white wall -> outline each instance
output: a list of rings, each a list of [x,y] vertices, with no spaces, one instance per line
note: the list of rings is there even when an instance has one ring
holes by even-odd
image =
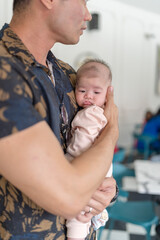
[[[115,1],[109,0],[93,0],[88,2],[88,5],[91,12],[99,13],[100,17],[100,29],[91,31],[87,30],[82,37],[78,45],[72,46],[65,46],[57,43],[52,50],[57,57],[69,63],[74,67],[77,68],[79,64],[85,57],[96,56],[105,60],[110,64],[113,74],[113,84],[115,88],[115,96],[116,102],[119,108],[119,122],[120,132],[119,143],[120,145],[129,147],[132,142],[131,134],[135,124],[141,122],[143,118],[146,109],[150,108],[151,110],[156,111],[159,106],[160,108],[160,96],[155,94],[156,54],[156,47],[159,42],[160,44],[160,15],[153,14],[133,7],[124,5]],[[0,5],[0,17],[0,25],[4,21],[10,20],[12,3],[12,0],[1,0]]]
[[[4,22],[8,22],[8,24],[10,20],[12,15],[12,6],[13,0],[0,0],[0,27],[3,26]]]
[[[113,76],[113,84],[115,87],[116,102],[119,107],[119,119],[120,133],[119,144],[125,146],[130,146],[132,139],[131,135],[135,124],[141,122],[143,118],[146,109],[150,108],[155,112],[160,104],[160,96],[155,95],[155,81],[156,59],[156,46],[160,41],[160,16],[158,15],[143,11],[133,7],[124,5],[117,2],[102,0],[93,0],[88,2],[89,9],[93,12],[100,13],[100,30],[86,31],[82,37],[80,43],[76,46],[64,46],[57,44],[53,51],[57,57],[62,58],[76,68],[77,66],[77,58],[82,59],[86,56],[94,55],[104,59],[111,65]]]
[[[133,6],[140,8],[144,10],[145,10],[159,14],[160,14],[160,1],[158,0],[113,0],[111,1],[116,1],[127,4]]]

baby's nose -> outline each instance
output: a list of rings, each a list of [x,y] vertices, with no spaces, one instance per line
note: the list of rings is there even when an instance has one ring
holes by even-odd
[[[92,98],[92,94],[88,92],[85,94],[86,99],[87,98]]]

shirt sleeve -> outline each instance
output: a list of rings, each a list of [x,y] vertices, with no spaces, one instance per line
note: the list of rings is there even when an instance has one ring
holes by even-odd
[[[26,73],[22,74],[4,59],[2,57],[0,60],[0,137],[3,137],[24,129],[31,126],[36,123],[43,120],[40,114],[36,111],[32,89],[24,77]]]

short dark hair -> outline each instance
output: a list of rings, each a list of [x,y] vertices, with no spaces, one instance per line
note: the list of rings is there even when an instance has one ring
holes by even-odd
[[[31,0],[14,0],[13,3],[13,11],[19,11],[23,9],[25,8],[23,7],[25,7],[29,4]]]
[[[103,65],[107,68],[108,68],[109,72],[109,78],[112,82],[112,74],[110,66],[105,61],[101,59],[95,58],[91,59],[93,58],[89,59],[91,58],[84,60],[84,61],[80,67],[77,72],[77,76],[79,76],[80,70],[81,72],[82,67],[89,63],[99,63]]]

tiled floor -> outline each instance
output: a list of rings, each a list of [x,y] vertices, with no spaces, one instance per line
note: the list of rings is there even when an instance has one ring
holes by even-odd
[[[146,240],[145,233],[145,231],[143,227],[128,223],[127,224],[123,223],[125,222],[115,221],[114,229],[111,231],[110,232],[110,240]],[[102,233],[101,238],[101,240],[107,240],[108,231],[108,227],[110,222],[108,222],[105,227],[105,228]],[[151,231],[152,240],[159,240],[158,237],[157,235],[156,237],[155,225],[153,225]],[[136,199],[139,200],[142,198],[139,195],[133,192],[132,191],[130,200]],[[147,198],[146,199],[147,201]]]
[[[115,228],[111,231],[110,232],[110,240],[146,240],[144,227],[143,228],[139,226],[127,223],[128,224],[126,224],[122,222],[116,221],[114,227]],[[134,187],[134,179],[130,179],[132,180],[130,182],[126,177],[127,185],[125,181],[123,183],[124,187],[128,188],[129,187],[131,189],[128,200],[151,200],[152,197],[149,195],[143,194],[139,194],[135,191],[136,187],[135,185]],[[103,231],[101,236],[101,240],[107,240],[109,221],[106,225],[105,229]],[[159,240],[158,236],[157,236],[155,228],[157,226],[153,225],[151,231],[151,239],[154,240]],[[125,201],[127,199],[120,199]]]
[[[110,232],[110,240],[146,240],[145,236],[145,232],[143,228],[132,224],[125,224],[117,221],[115,225],[115,229]],[[101,236],[101,240],[107,240],[108,231],[106,225],[106,229],[104,229]],[[158,238],[156,238],[155,226],[153,226],[151,232],[152,240],[158,240]]]

